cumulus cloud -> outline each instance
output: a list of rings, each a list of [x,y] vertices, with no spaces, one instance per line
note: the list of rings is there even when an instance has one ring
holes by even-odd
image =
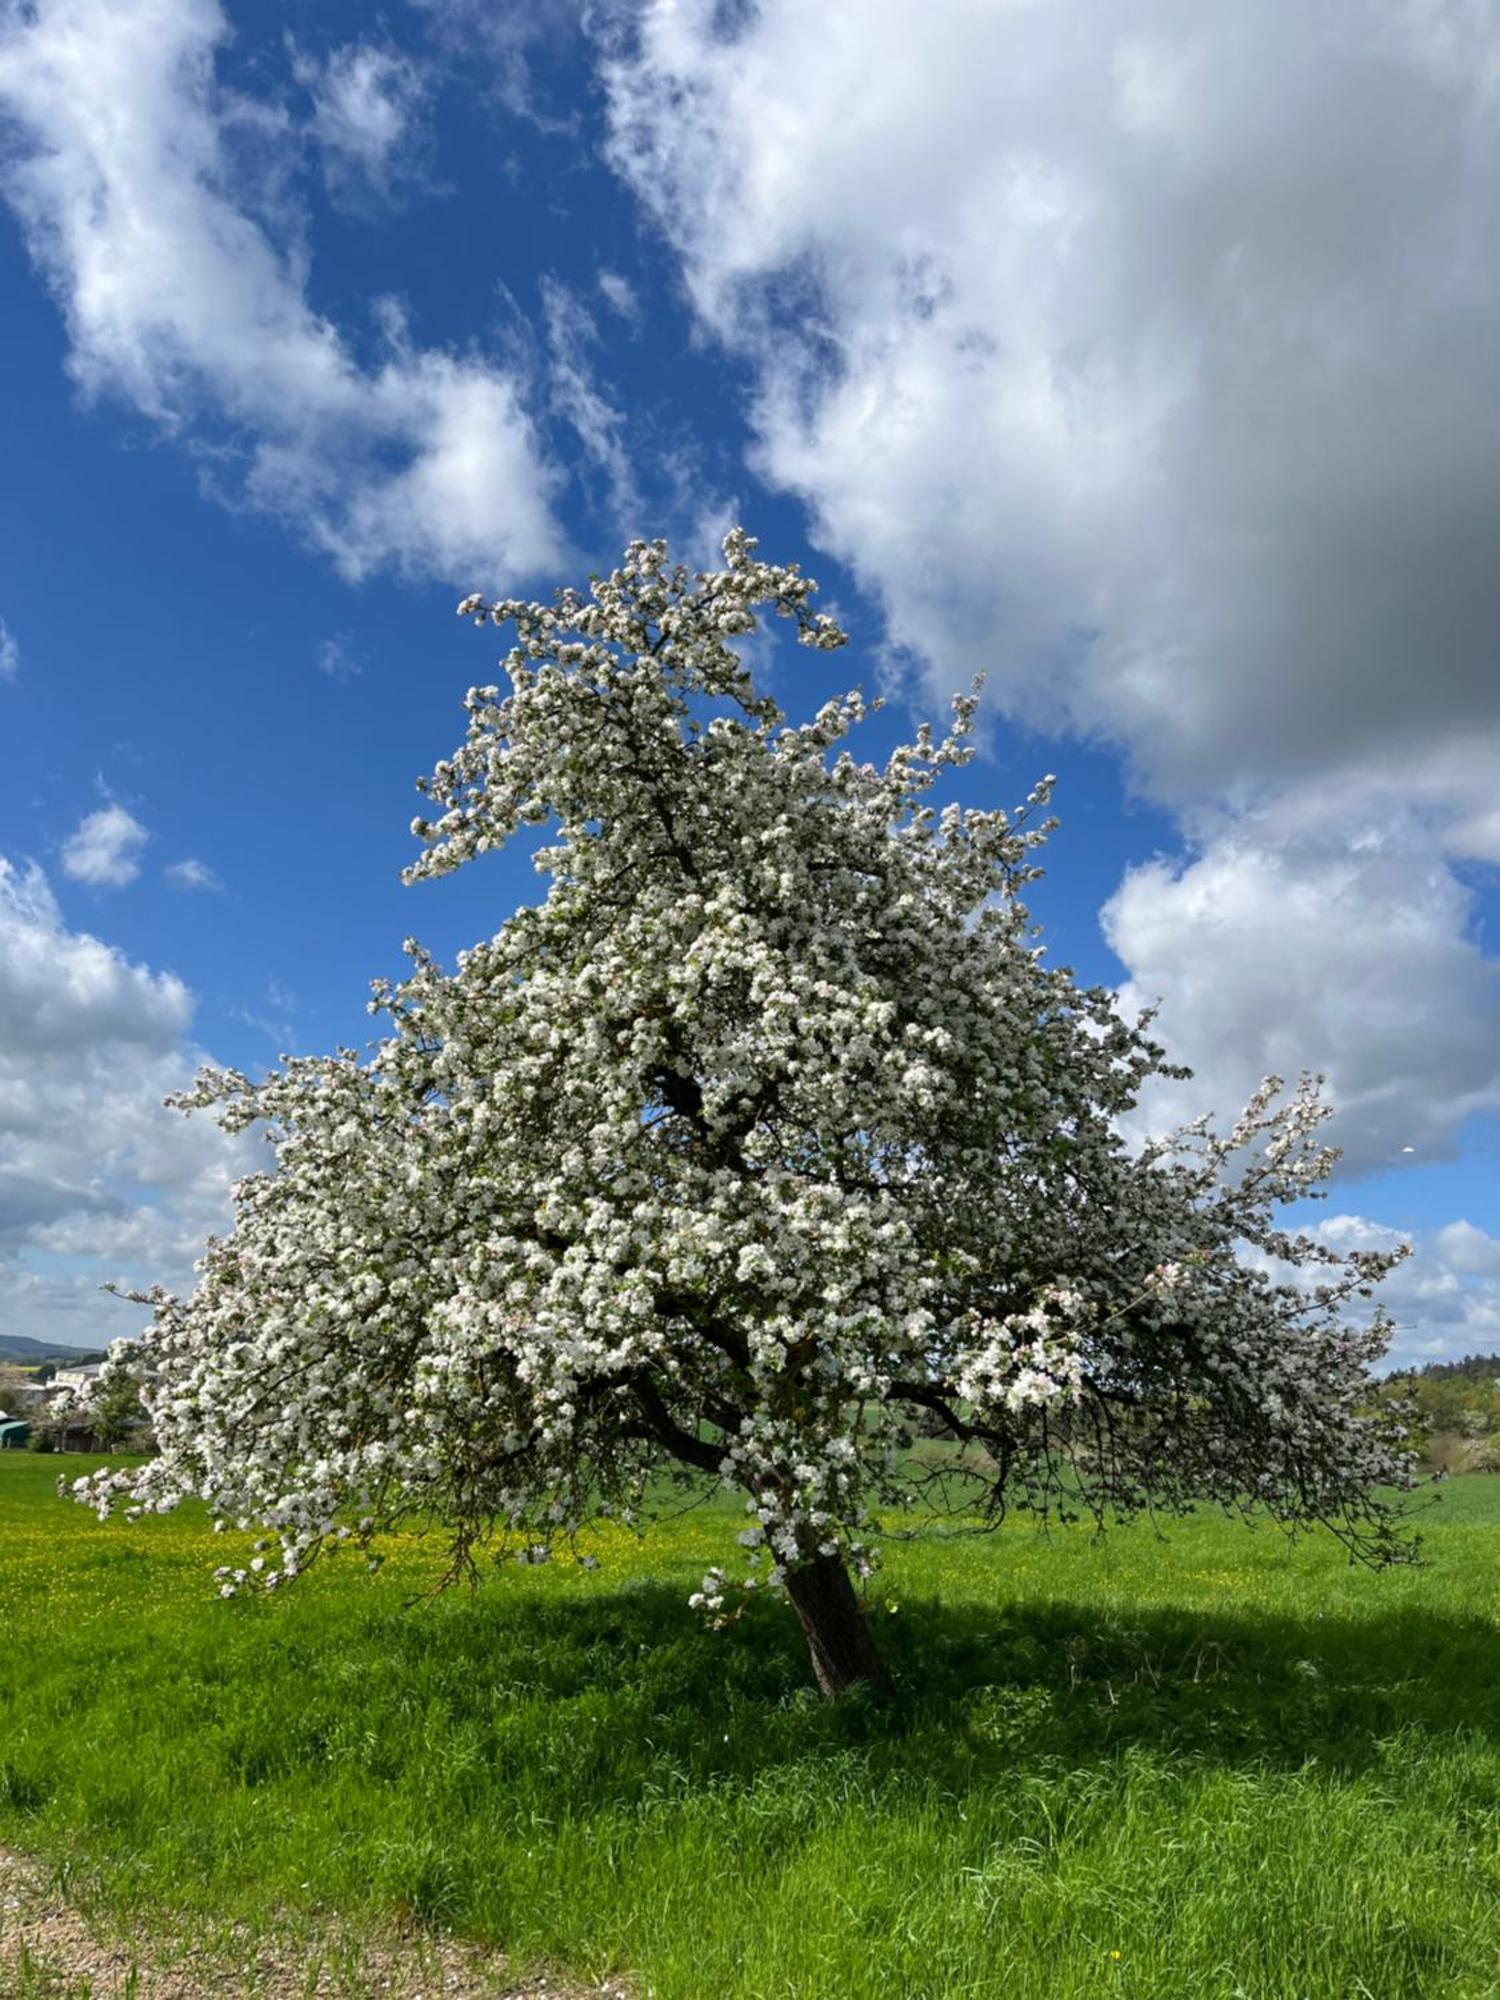
[[[1381,1284],[1376,1295],[1392,1323],[1392,1336],[1384,1367],[1405,1369],[1500,1347],[1500,1241],[1463,1221],[1426,1233],[1401,1232],[1357,1214],[1330,1214],[1308,1232],[1345,1255],[1354,1250],[1390,1251],[1405,1245],[1411,1253]],[[1316,1271],[1298,1273],[1260,1260],[1275,1276],[1312,1286]]]
[[[894,652],[943,695],[983,668],[997,704],[1036,726],[1120,745],[1138,785],[1182,815],[1188,857],[1131,872],[1107,915],[1134,994],[1163,995],[1163,1034],[1231,1099],[1262,1065],[1327,1067],[1346,1108],[1339,1132],[1356,1158],[1450,1146],[1466,1109],[1496,1096],[1494,972],[1475,949],[1455,857],[1499,858],[1500,679],[1492,657],[1500,618],[1500,264],[1500,122],[1495,9],[1372,0],[1269,17],[1257,0],[1127,0],[1104,15],[1086,0],[989,7],[935,0],[914,41],[909,7],[770,0],[750,11],[680,0],[632,12],[603,61],[614,160],[676,247],[699,320],[747,362],[757,469],[808,504],[816,539],[847,561],[883,607]]]
[[[4,620],[0,618],[0,681],[14,679],[18,675],[20,666],[20,648]]]
[[[86,395],[116,398],[199,452],[220,491],[291,522],[353,579],[386,564],[463,583],[551,566],[563,542],[549,504],[556,478],[542,456],[515,368],[480,353],[418,348],[395,312],[385,315],[383,350],[369,366],[357,361],[345,333],[309,304],[303,260],[277,246],[235,170],[243,148],[231,142],[257,108],[219,90],[213,61],[229,27],[215,0],[145,0],[124,9],[103,0],[43,0],[36,8],[0,10],[0,104],[14,132],[0,183],[67,318],[71,372]]]
[[[1443,1227],[1436,1233],[1435,1242],[1438,1252],[1449,1269],[1467,1276],[1500,1280],[1500,1240],[1488,1234],[1466,1220],[1458,1220]]]
[[[678,246],[699,312],[759,363],[759,458],[770,478],[806,496],[824,537],[884,599],[894,634],[949,684],[985,665],[1008,700],[1037,716],[1119,735],[1154,788],[1168,794],[1340,765],[1500,726],[1491,639],[1500,613],[1500,571],[1490,558],[1500,511],[1500,276],[1489,250],[1500,215],[1500,94],[1494,87],[1492,8],[1410,7],[1372,0],[1270,23],[1257,1],[1131,0],[1103,20],[1087,0],[988,9],[938,0],[914,49],[909,9],[889,0],[854,7],[771,0],[725,35],[709,0],[647,10],[634,56],[607,65],[615,158]]]
[[[0,919],[6,946],[0,954],[0,1018],[5,1022],[3,1045],[27,1059],[41,1051],[76,1051],[91,1040],[107,1046],[124,1042],[160,1051],[171,1048],[189,1028],[194,1007],[186,987],[171,973],[155,973],[131,963],[92,936],[67,931],[42,871],[35,866],[22,870],[0,857]]]
[[[64,872],[74,880],[101,887],[124,887],[140,874],[140,851],[149,837],[146,830],[123,806],[113,803],[87,816],[64,844],[61,855]]]
[[[1262,1074],[1322,1070],[1338,1113],[1335,1136],[1355,1172],[1449,1155],[1469,1115],[1500,1106],[1500,970],[1469,937],[1470,895],[1433,853],[1421,820],[1370,806],[1362,821],[1345,801],[1297,821],[1288,813],[1235,819],[1184,862],[1157,860],[1131,869],[1102,913],[1106,937],[1132,972],[1121,997],[1130,1009],[1161,1002],[1158,1031],[1174,1056],[1194,1067],[1192,1081],[1160,1084],[1142,1105],[1142,1123],[1160,1128],[1187,1117],[1242,1104]]]
[[[98,1293],[102,1281],[190,1283],[192,1261],[208,1232],[224,1222],[230,1183],[255,1161],[254,1144],[229,1139],[204,1118],[187,1120],[163,1107],[162,1097],[185,1086],[205,1058],[190,1040],[193,999],[178,977],[134,963],[101,940],[68,927],[39,868],[19,869],[0,857],[0,1321],[11,1331],[91,1344],[119,1336],[141,1317]]]

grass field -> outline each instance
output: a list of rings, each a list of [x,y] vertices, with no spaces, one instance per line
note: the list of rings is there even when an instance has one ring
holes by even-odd
[[[1425,1568],[1375,1575],[1348,1566],[1338,1548],[1201,1518],[1170,1530],[1042,1536],[1020,1525],[988,1539],[934,1531],[894,1547],[874,1593],[874,1624],[898,1677],[896,1698],[819,1705],[789,1610],[767,1603],[722,1634],[704,1630],[684,1602],[708,1562],[725,1555],[736,1521],[717,1504],[601,1550],[603,1569],[505,1570],[479,1591],[406,1607],[438,1567],[435,1548],[401,1542],[378,1577],[329,1565],[278,1602],[219,1602],[208,1575],[232,1550],[187,1516],[105,1527],[52,1495],[61,1460],[0,1456],[0,1841],[57,1864],[135,1924],[335,1911],[355,1922],[403,1913],[588,1973],[625,1970],[637,1991],[667,2000],[1068,1999],[1076,1995],[1292,2000],[1500,1995],[1500,1478],[1454,1480],[1425,1523]]]

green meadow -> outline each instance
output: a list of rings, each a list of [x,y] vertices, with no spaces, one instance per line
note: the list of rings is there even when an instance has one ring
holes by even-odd
[[[332,1561],[279,1600],[219,1601],[210,1572],[244,1547],[187,1515],[105,1526],[54,1496],[55,1477],[92,1461],[0,1456],[0,1841],[43,1861],[134,1930],[332,1912],[354,1924],[413,1919],[581,1974],[623,1973],[639,1995],[712,2000],[1069,2000],[1072,1995],[1294,2000],[1500,1995],[1500,1477],[1455,1479],[1423,1516],[1425,1565],[1377,1575],[1349,1565],[1338,1546],[1202,1516],[1155,1533],[923,1528],[892,1546],[869,1599],[895,1692],[821,1705],[790,1609],[767,1602],[715,1634],[685,1604],[706,1566],[732,1549],[734,1508],[712,1500],[633,1540],[623,1529],[592,1545],[603,1565],[501,1569],[479,1589],[413,1602],[439,1575],[441,1549],[416,1537],[394,1543],[379,1576]]]

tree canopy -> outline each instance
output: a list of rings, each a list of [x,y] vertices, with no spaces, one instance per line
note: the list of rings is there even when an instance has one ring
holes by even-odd
[[[1284,1095],[1273,1078],[1222,1137],[1201,1124],[1141,1150],[1120,1123],[1165,1060],[1148,1027],[1044,959],[1023,900],[1046,833],[1047,780],[1015,812],[933,804],[934,786],[973,757],[976,694],[877,766],[848,747],[871,705],[853,692],[795,725],[751,680],[742,644],[767,612],[793,621],[803,644],[833,650],[846,635],[809,607],[814,584],[734,531],[717,572],[691,574],[658,543],[633,543],[615,573],[548,603],[464,601],[462,614],[514,630],[504,686],[472,689],[464,744],[432,774],[412,880],[435,876],[536,827],[545,894],[446,969],[411,942],[407,977],[374,990],[385,1036],[368,1051],[286,1059],[263,1080],[214,1071],[183,1100],[269,1136],[275,1164],[238,1185],[233,1230],[209,1244],[190,1297],[152,1293],[153,1323],[118,1359],[143,1378],[161,1453],[143,1468],[80,1482],[91,1505],[162,1509],[197,1494],[224,1520],[266,1528],[276,1545],[221,1586],[282,1585],[334,1538],[366,1544],[413,1512],[448,1523],[457,1574],[488,1549],[537,1561],[605,1515],[646,1517],[670,1475],[742,1492],[746,1527],[696,1600],[713,1615],[743,1586],[785,1588],[799,1613],[825,1690],[879,1674],[850,1579],[878,1560],[879,1510],[914,1496],[995,1519],[1009,1506],[1109,1519],[1208,1500],[1298,1526],[1326,1523],[1364,1556],[1400,1554],[1399,1519],[1380,1488],[1410,1483],[1400,1411],[1365,1405],[1387,1328],[1361,1302],[1392,1259],[1331,1250],[1279,1220],[1330,1171],[1314,1081]],[[914,1454],[915,1428],[949,1443]]]

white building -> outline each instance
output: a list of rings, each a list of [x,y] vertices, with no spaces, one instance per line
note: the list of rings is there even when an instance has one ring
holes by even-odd
[[[93,1362],[56,1370],[49,1387],[54,1390],[83,1390],[91,1386],[101,1372],[103,1363]]]

